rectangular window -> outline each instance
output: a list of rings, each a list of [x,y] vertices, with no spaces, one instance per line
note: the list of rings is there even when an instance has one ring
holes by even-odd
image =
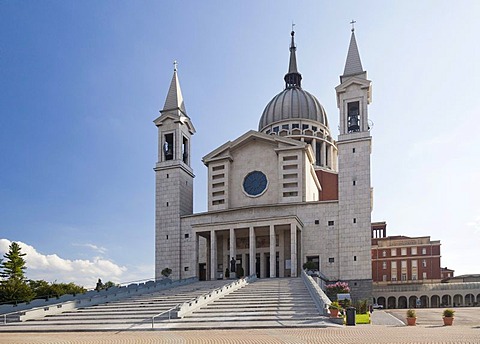
[[[382,262],[382,269],[387,269],[387,262],[383,261],[385,262]]]
[[[189,234],[187,232],[184,236],[186,239],[189,238]]]
[[[223,191],[213,192],[212,195],[214,197],[220,196],[224,195],[225,192],[222,190]]]
[[[417,280],[417,274],[416,273],[412,273],[412,280]]]
[[[407,248],[401,248],[401,255],[403,256],[407,255]]]
[[[189,271],[189,267],[184,267],[184,271]]]
[[[315,126],[312,126],[312,130],[315,132],[319,129]]]
[[[382,256],[385,257],[386,257],[386,250],[383,250],[382,252]]]
[[[283,126],[282,124],[282,129],[288,130],[289,129],[289,125],[288,124],[284,124]]]
[[[298,169],[298,165],[297,164],[294,164],[290,165],[285,165],[283,166],[283,170],[287,170]]]
[[[302,126],[302,130],[305,130],[309,128],[309,125],[307,124],[303,124]]]
[[[427,252],[426,248],[422,248],[422,255],[428,254],[427,253]]]
[[[396,256],[397,254],[396,250],[397,249],[393,248],[391,250],[391,256]]]
[[[353,218],[353,223],[356,223],[356,218]]]
[[[328,221],[328,226],[333,226],[334,225],[334,221]]]
[[[356,184],[356,180],[353,180],[352,183],[354,187]]]
[[[283,188],[294,188],[298,187],[298,183],[296,182],[292,182],[290,183],[283,183]]]
[[[406,281],[407,279],[407,274],[406,273],[402,273],[401,275],[401,279],[402,281]]]
[[[411,261],[412,267],[413,268],[417,268],[417,260],[413,260]]]
[[[355,153],[356,151],[356,149],[354,147],[352,150],[352,153]]]
[[[424,258],[422,261],[422,267],[425,267],[423,268],[427,267],[427,262]]]
[[[315,220],[314,224],[315,223],[317,226],[319,224],[319,220]]]
[[[396,261],[392,261],[391,264],[391,269],[393,270],[397,268],[397,262]]]
[[[293,197],[298,196],[298,192],[294,191],[296,192],[285,192],[283,193],[283,197]]]
[[[295,173],[291,174],[285,174],[283,175],[283,179],[293,179],[298,177],[299,176]]]
[[[212,184],[212,187],[215,188],[223,187],[225,184],[224,182],[219,182],[221,183],[216,183]]]
[[[225,200],[221,199],[222,200],[218,200],[212,201],[212,205],[220,205],[225,203]]]
[[[273,128],[273,132],[276,133],[280,132],[279,131],[279,127],[277,126]]]
[[[411,250],[411,255],[416,255],[417,253],[417,247],[412,247]]]
[[[287,161],[298,160],[298,156],[294,155],[296,156],[285,156],[283,157],[283,161]]]
[[[292,125],[292,129],[299,128],[299,124],[297,123],[293,124]]]
[[[332,257],[328,258],[329,263],[334,263],[334,259],[335,258]]]
[[[407,261],[406,260],[402,260],[401,263],[401,267],[402,269],[406,269],[407,267]]]
[[[357,256],[354,256],[353,259],[355,261],[357,261]]]
[[[397,281],[397,277],[392,275],[391,281]]]
[[[212,171],[215,171],[224,170],[225,166],[224,165],[220,165],[218,166],[214,166],[212,169]]]
[[[382,281],[385,282],[387,282],[387,275],[383,275]]]
[[[313,270],[319,270],[319,256],[307,256],[306,259],[307,257],[307,262],[311,262],[315,265],[314,266]]]
[[[212,176],[212,180],[214,180],[221,179],[225,177],[225,174],[223,173],[219,174],[217,174]]]
[[[423,279],[427,279],[427,272],[423,272],[422,277]]]

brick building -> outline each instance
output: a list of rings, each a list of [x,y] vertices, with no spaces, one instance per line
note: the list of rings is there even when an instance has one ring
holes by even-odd
[[[440,240],[431,241],[430,236],[417,237],[397,236],[386,236],[386,222],[372,223],[372,277],[374,284],[380,285],[397,284],[426,283],[437,283],[441,281],[442,277],[440,263]]]

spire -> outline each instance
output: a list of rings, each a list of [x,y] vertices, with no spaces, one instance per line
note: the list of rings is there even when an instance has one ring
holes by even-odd
[[[364,73],[361,62],[355,37],[353,24],[356,22],[352,21],[352,27],[351,31],[352,31],[350,43],[349,47],[343,76],[348,76],[360,74]]]
[[[295,33],[292,29],[291,34],[290,57],[288,73],[285,75],[284,79],[286,83],[286,88],[299,87],[301,87],[301,81],[302,77],[300,73],[299,73],[297,69],[296,52],[296,48],[294,40],[294,35]]]
[[[166,99],[164,107],[161,111],[162,112],[179,110],[181,112],[179,116],[183,115],[188,117],[185,107],[181,90],[177,74],[177,63],[178,62],[174,61],[174,71],[169,90]]]

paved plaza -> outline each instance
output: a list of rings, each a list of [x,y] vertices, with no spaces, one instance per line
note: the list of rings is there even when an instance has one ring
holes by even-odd
[[[366,343],[370,344],[381,343],[443,343],[447,344],[470,343],[480,343],[480,326],[454,326],[450,327],[438,326],[395,327],[380,325],[362,325],[353,327],[286,329],[224,330],[186,331],[148,331],[81,333],[83,332],[55,333],[0,333],[0,343],[14,344],[19,343],[100,343],[105,344],[116,343],[318,343],[353,344]]]

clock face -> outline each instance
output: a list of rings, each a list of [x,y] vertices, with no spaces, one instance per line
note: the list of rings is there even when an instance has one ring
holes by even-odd
[[[259,171],[252,171],[245,176],[243,183],[243,188],[246,194],[252,197],[257,197],[263,194],[266,190],[268,183],[267,178],[265,174]]]

